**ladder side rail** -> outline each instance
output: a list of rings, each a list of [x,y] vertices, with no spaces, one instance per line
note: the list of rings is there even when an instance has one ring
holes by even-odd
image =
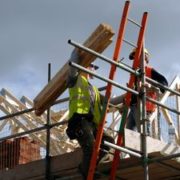
[[[141,28],[139,34],[137,45],[137,49],[135,54],[135,58],[133,62],[133,66],[132,69],[137,70],[138,67],[139,69],[140,65],[140,58],[142,47],[144,34],[145,34],[146,25],[148,13],[146,11],[143,15]],[[130,77],[129,84],[128,82],[128,87],[133,88],[133,85],[135,80],[135,76],[132,74]],[[130,105],[131,97],[132,94],[131,93],[127,93],[125,100],[126,104],[127,105],[129,106]]]

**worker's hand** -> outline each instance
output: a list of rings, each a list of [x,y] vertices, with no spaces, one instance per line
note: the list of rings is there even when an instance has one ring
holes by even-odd
[[[151,84],[147,83],[145,83],[144,86],[146,89],[150,89],[152,87]],[[143,85],[141,81],[139,83],[139,87],[143,87]]]
[[[148,83],[145,83],[145,87],[149,89],[152,88],[152,85]]]
[[[77,63],[78,63],[80,58],[79,59],[79,54],[77,49],[74,49],[72,53],[71,52],[70,61]]]

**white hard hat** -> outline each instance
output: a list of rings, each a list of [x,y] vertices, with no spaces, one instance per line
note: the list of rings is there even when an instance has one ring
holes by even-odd
[[[133,48],[130,54],[129,55],[129,59],[132,60],[134,59],[135,51],[136,53],[136,48]],[[147,49],[145,48],[144,47],[144,52],[146,57],[146,61],[150,61],[149,60],[150,55]]]

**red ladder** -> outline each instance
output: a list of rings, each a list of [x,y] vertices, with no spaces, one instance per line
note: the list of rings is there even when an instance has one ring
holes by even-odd
[[[96,168],[96,163],[99,152],[100,146],[102,139],[103,133],[103,129],[106,119],[108,103],[111,96],[112,87],[112,83],[108,83],[105,95],[106,99],[107,97],[107,102],[103,116],[102,120],[98,128],[97,136],[96,137],[96,141],[94,146],[91,160],[88,175],[87,180],[93,180],[95,168]],[[120,25],[118,34],[115,48],[113,58],[114,61],[118,61],[119,54],[122,45],[123,39],[124,34],[127,21],[127,17],[129,9],[130,2],[128,1],[126,1],[123,12]],[[113,63],[111,66],[109,77],[109,79],[113,80],[116,72],[116,67]]]
[[[140,28],[138,40],[137,45],[137,49],[135,53],[135,59],[134,59],[132,68],[135,70],[137,70],[140,66],[140,57],[142,49],[144,37],[145,32],[146,28],[148,14],[146,11],[143,15],[141,23],[141,28]],[[115,180],[115,177],[116,173],[119,163],[119,156],[120,152],[117,150],[115,150],[114,158],[112,164],[112,166],[110,176],[110,180]],[[131,92],[127,92],[125,98],[125,106],[126,112],[128,108],[129,108],[131,100],[132,93]],[[135,75],[131,73],[128,85],[129,88],[133,89],[133,87],[135,80]],[[117,145],[122,146],[123,144],[123,137],[124,133],[120,132],[119,132],[117,141]],[[127,118],[126,116],[125,120]],[[122,124],[125,125],[125,124],[126,123]],[[126,115],[127,117],[127,112]]]

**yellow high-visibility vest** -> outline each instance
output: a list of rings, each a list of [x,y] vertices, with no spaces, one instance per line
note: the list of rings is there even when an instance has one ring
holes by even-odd
[[[69,88],[69,94],[70,98],[69,107],[69,119],[71,118],[74,113],[83,114],[87,114],[90,112],[90,108],[94,109],[93,110],[94,119],[93,120],[97,126],[100,122],[101,118],[101,113],[102,109],[100,99],[100,95],[98,89],[95,87],[93,87],[94,95],[96,96],[92,99],[94,100],[93,105],[91,99],[88,80],[83,76],[79,75],[75,85],[71,88]]]

